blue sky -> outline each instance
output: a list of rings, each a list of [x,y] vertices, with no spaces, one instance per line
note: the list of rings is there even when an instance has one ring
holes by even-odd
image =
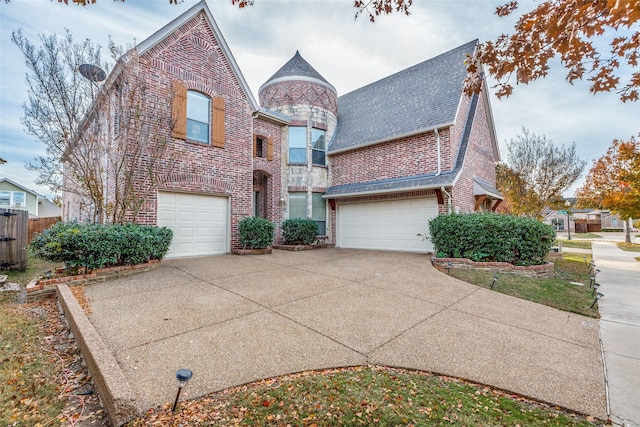
[[[414,2],[411,16],[395,15],[380,18],[372,25],[365,16],[354,21],[353,0],[255,0],[255,5],[241,10],[231,6],[231,0],[207,0],[208,4],[244,76],[257,99],[258,88],[297,51],[343,94],[444,52],[476,38],[485,41],[511,31],[514,18],[499,18],[492,13],[505,0],[422,0]],[[9,162],[0,167],[0,177],[7,177],[48,196],[48,189],[35,186],[36,174],[25,169],[24,164],[46,148],[25,132],[20,120],[27,91],[24,77],[26,70],[20,51],[11,41],[11,33],[20,27],[30,40],[36,41],[38,34],[62,34],[67,27],[76,40],[88,38],[106,48],[109,35],[120,45],[139,43],[192,6],[197,0],[184,0],[180,5],[170,5],[168,0],[127,0],[123,2],[103,0],[86,7],[46,0],[14,0],[0,3],[0,156]],[[503,160],[506,156],[505,142],[517,135],[522,126],[559,144],[576,142],[579,155],[589,163],[603,154],[614,138],[625,139],[640,132],[640,103],[621,103],[615,93],[590,95],[586,83],[569,84],[565,82],[563,70],[555,66],[548,78],[526,86],[517,86],[513,95],[508,99],[498,100],[492,95],[492,107]],[[532,7],[538,2],[520,1],[524,7]]]

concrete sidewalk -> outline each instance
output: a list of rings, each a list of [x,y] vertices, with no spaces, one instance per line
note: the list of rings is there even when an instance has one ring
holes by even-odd
[[[605,296],[599,300],[600,328],[607,376],[610,412],[613,421],[625,426],[640,426],[640,263],[633,258],[634,254],[623,251],[612,243],[594,241],[592,245],[593,256],[597,268],[601,270],[597,277],[597,282],[601,285],[599,289]]]
[[[154,271],[85,287],[92,313],[89,318],[130,384],[140,411],[172,401],[176,393],[175,372],[180,368],[191,368],[195,375],[183,392],[186,399],[264,378],[313,369],[372,364],[410,368],[444,374],[494,386],[600,418],[606,418],[606,401],[598,326],[598,321],[486,290],[455,279],[434,269],[425,255],[340,249],[326,249],[301,252],[274,251],[272,255],[250,256],[230,255],[165,261]]]

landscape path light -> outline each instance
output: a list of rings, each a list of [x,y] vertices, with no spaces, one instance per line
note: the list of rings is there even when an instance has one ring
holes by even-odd
[[[176,377],[178,385],[178,390],[172,410],[172,412],[175,412],[181,391],[182,389],[192,377],[193,375],[192,371],[188,369],[179,369],[176,373]]]

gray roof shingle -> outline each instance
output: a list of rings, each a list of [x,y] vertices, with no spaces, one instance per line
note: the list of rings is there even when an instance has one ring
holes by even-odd
[[[261,86],[264,87],[268,85],[272,81],[290,77],[304,77],[318,80],[333,88],[333,86],[318,72],[300,55],[299,51],[296,51],[295,55],[286,63],[272,76]]]
[[[467,71],[464,62],[467,56],[473,53],[478,40],[474,40],[447,52],[356,90],[338,98],[338,126],[329,148],[329,153],[351,149],[421,132],[439,126],[453,123],[462,94],[463,84]]]
[[[453,185],[464,164],[464,160],[466,153],[471,126],[473,122],[477,108],[478,102],[478,95],[472,95],[469,111],[466,118],[465,128],[454,165],[453,169],[449,171],[443,171],[440,175],[433,173],[388,179],[334,186],[328,188],[325,194],[324,198],[336,198],[403,191],[409,191],[439,188]],[[496,191],[495,195],[499,196],[500,192]]]

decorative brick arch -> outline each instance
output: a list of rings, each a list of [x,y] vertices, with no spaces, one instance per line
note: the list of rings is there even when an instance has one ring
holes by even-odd
[[[158,177],[158,188],[161,190],[172,190],[211,193],[229,195],[233,194],[233,183],[228,182],[215,178],[192,174],[165,174]]]

